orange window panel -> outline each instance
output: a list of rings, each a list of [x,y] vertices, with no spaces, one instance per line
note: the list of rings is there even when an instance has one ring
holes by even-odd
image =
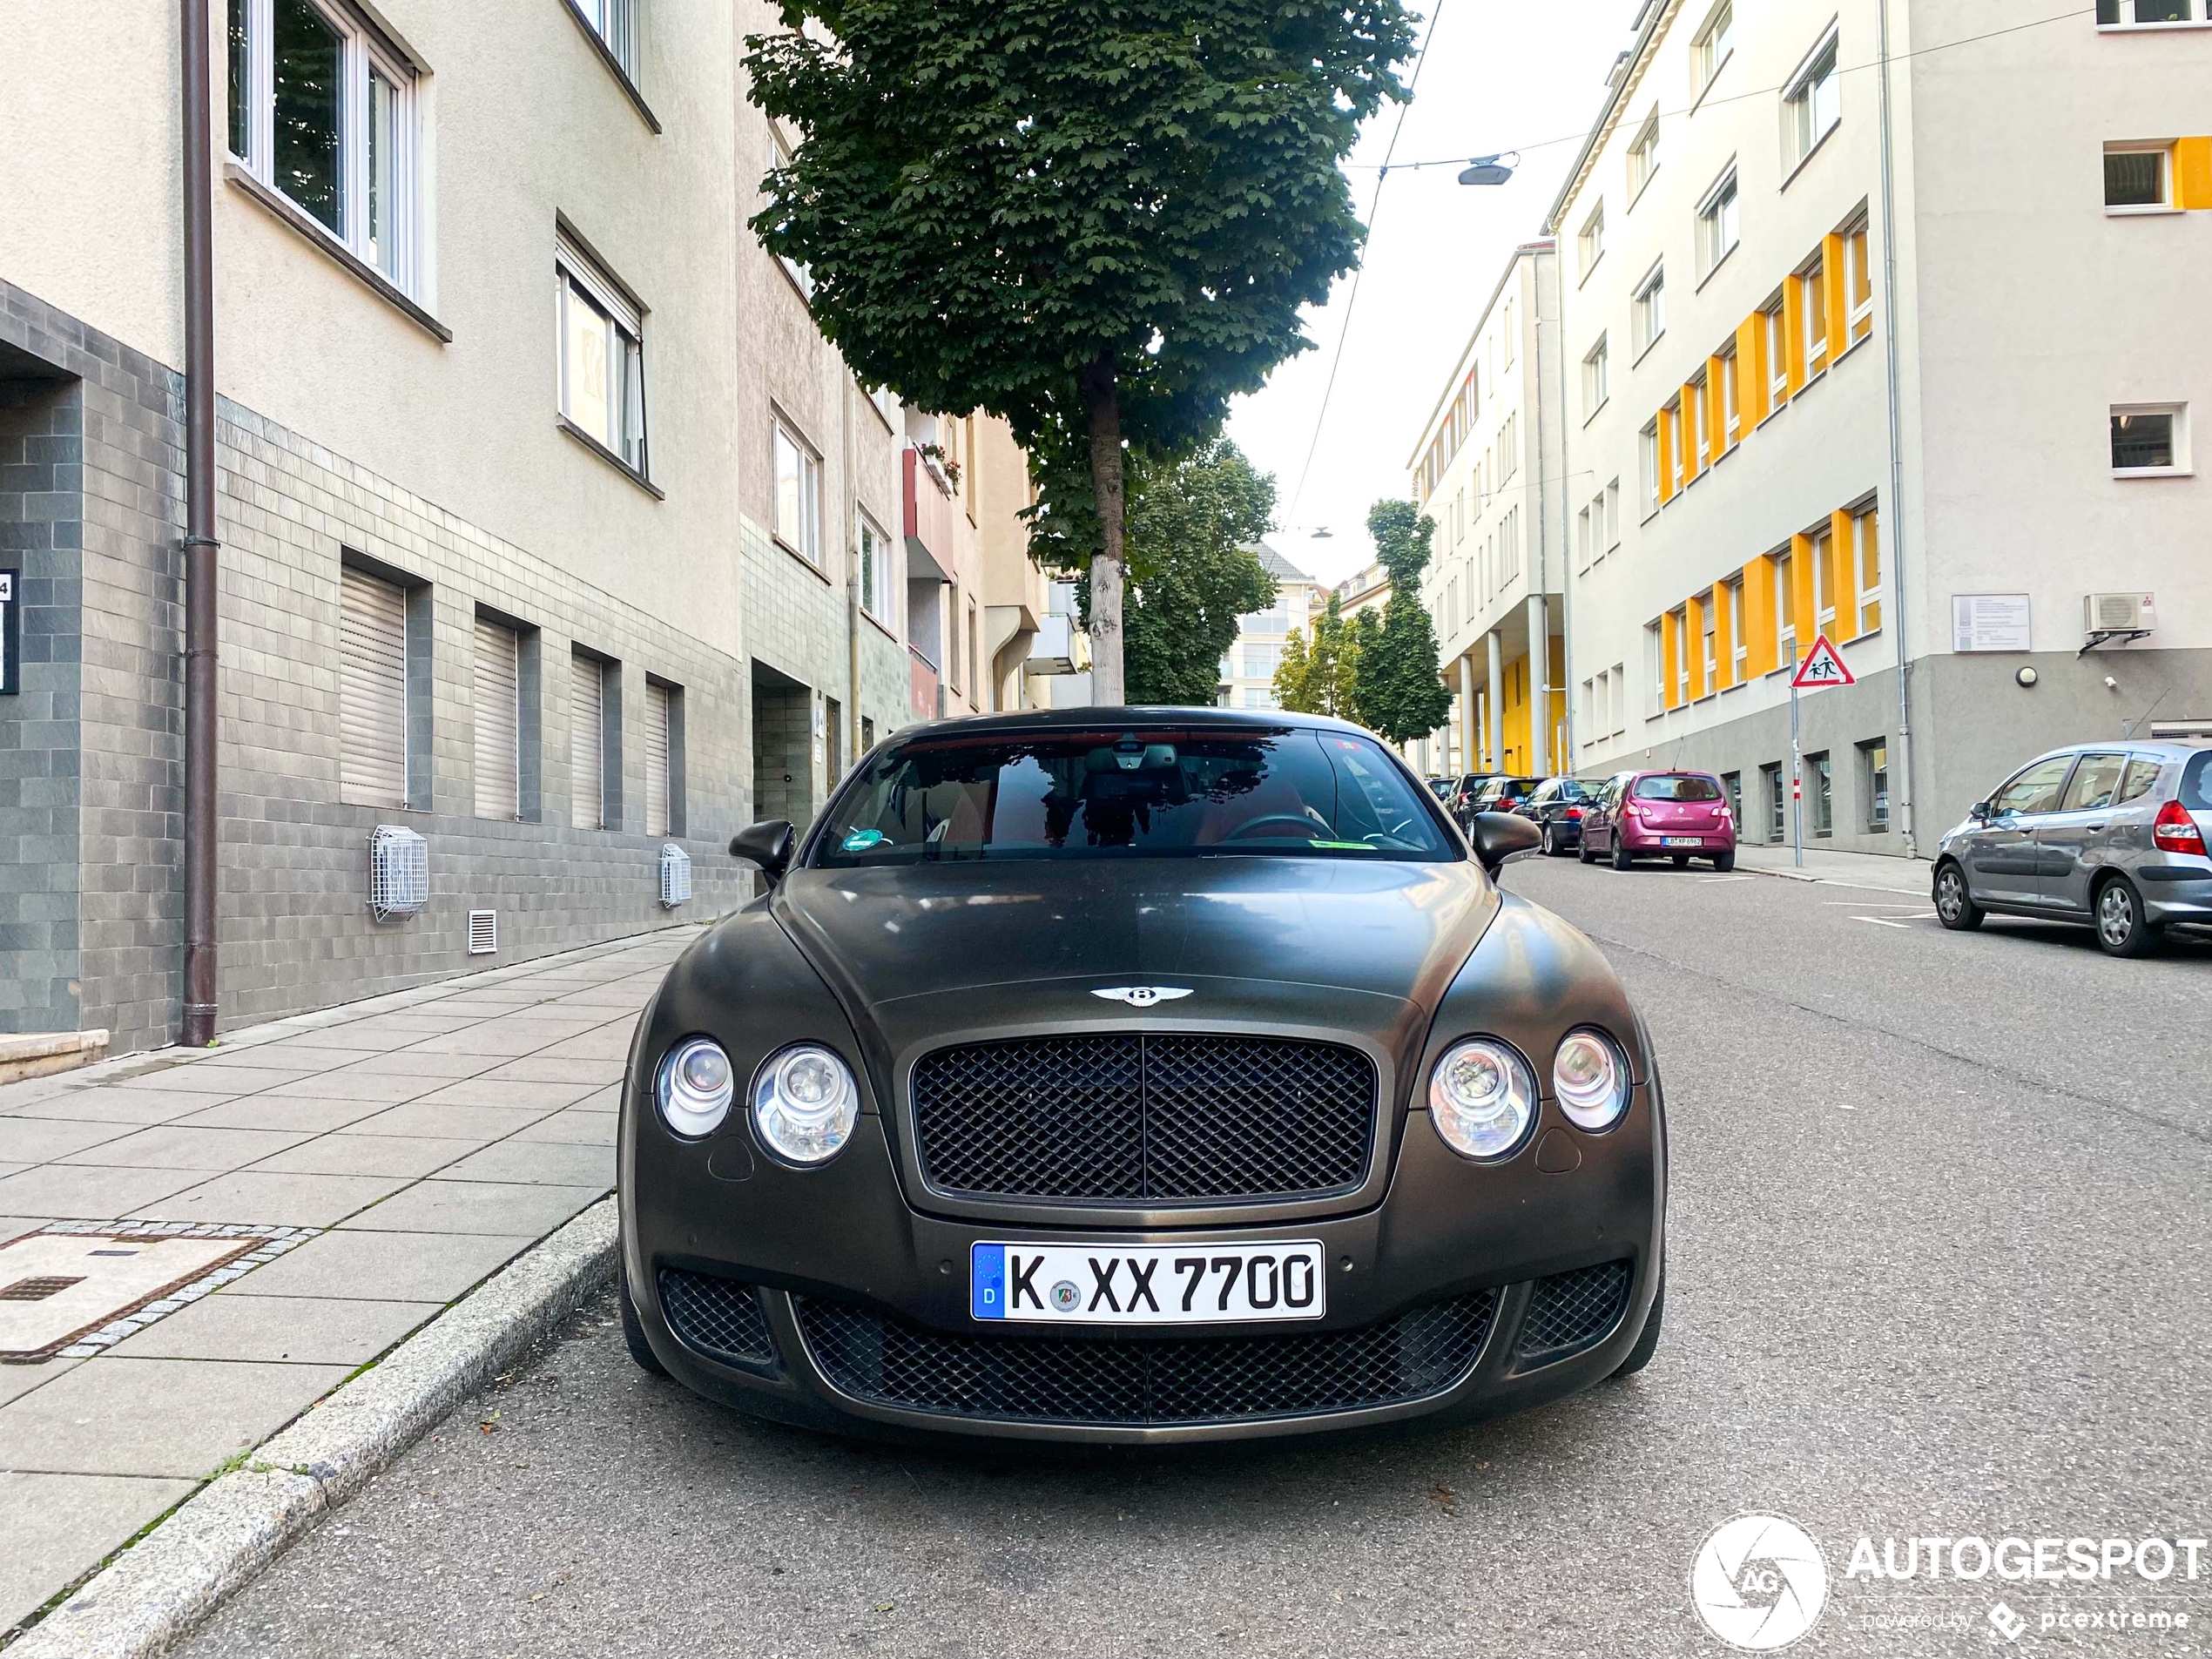
[[[1793,535],[1791,575],[1791,591],[1787,597],[1797,638],[1797,648],[1800,654],[1810,649],[1818,631],[1816,611],[1813,538],[1803,532]]]
[[[1793,397],[1805,386],[1807,374],[1804,347],[1804,297],[1803,283],[1793,279],[1784,285],[1782,341],[1784,357],[1782,377],[1786,395]]]
[[[1701,595],[1688,600],[1684,610],[1684,645],[1688,674],[1687,698],[1693,701],[1704,696],[1707,691],[1703,644],[1705,616],[1709,600]]]
[[[1736,362],[1740,366],[1739,393],[1743,412],[1743,425],[1747,429],[1757,425],[1771,412],[1769,385],[1770,374],[1766,357],[1766,320],[1764,314],[1755,313],[1737,327]]]
[[[1741,573],[1748,674],[1759,675],[1772,671],[1780,665],[1778,643],[1775,624],[1777,608],[1774,590],[1775,568],[1773,561],[1763,556],[1744,565]]]
[[[1846,349],[1850,306],[1846,298],[1845,283],[1847,270],[1845,238],[1832,233],[1823,239],[1824,253],[1820,275],[1824,288],[1828,362],[1833,365]]]
[[[1662,706],[1669,711],[1682,705],[1680,644],[1681,611],[1668,613],[1661,624]]]

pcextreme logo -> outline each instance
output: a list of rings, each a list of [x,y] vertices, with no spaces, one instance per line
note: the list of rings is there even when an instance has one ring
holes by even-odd
[[[1725,1643],[1748,1652],[1774,1651],[1791,1646],[1815,1628],[1828,1598],[1829,1582],[1825,1560],[1813,1537],[1785,1517],[1750,1512],[1725,1521],[1710,1532],[1693,1557],[1690,1575],[1691,1603],[1707,1629]]]

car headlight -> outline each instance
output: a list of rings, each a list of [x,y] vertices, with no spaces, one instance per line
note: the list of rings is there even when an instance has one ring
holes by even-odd
[[[697,1139],[711,1134],[724,1122],[735,1093],[732,1068],[725,1052],[710,1038],[693,1036],[678,1043],[664,1055],[656,1077],[656,1102],[668,1128],[681,1137]]]
[[[1625,1112],[1629,1099],[1629,1070],[1615,1044],[1599,1032],[1585,1029],[1570,1032],[1561,1042],[1555,1053],[1553,1078],[1555,1095],[1561,1110],[1573,1123],[1587,1131],[1600,1132],[1611,1128]]]
[[[763,1063],[752,1091],[754,1123],[765,1145],[779,1157],[798,1164],[817,1164],[834,1156],[846,1142],[858,1115],[860,1092],[851,1070],[835,1053],[818,1044],[799,1044],[779,1051]]]
[[[1432,1119],[1440,1135],[1456,1152],[1476,1161],[1494,1161],[1508,1156],[1521,1145],[1536,1116],[1537,1092],[1534,1076],[1527,1062],[1510,1047],[1491,1039],[1477,1038],[1457,1042],[1440,1058],[1433,1073],[1428,1094]]]

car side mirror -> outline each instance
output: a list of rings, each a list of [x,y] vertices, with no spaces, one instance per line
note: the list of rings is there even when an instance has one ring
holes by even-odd
[[[1516,853],[1536,850],[1542,843],[1542,830],[1529,818],[1502,813],[1487,812],[1475,814],[1469,833],[1470,844],[1487,873],[1494,877],[1507,860]]]
[[[792,825],[786,820],[765,820],[747,826],[732,838],[729,850],[733,857],[754,862],[772,880],[779,878],[789,866],[795,849],[796,838]]]
[[[1985,822],[1989,820],[1993,815],[1993,801],[1986,799],[1976,803],[1970,808],[1969,817],[1973,820]]]

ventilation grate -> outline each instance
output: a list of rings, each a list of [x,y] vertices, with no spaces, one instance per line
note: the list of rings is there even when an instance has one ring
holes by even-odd
[[[83,1282],[83,1277],[39,1276],[23,1278],[0,1289],[0,1301],[31,1302],[44,1300]]]
[[[471,910],[468,914],[468,951],[469,954],[496,954],[497,950],[497,912],[491,910]]]
[[[1588,1348],[1609,1335],[1618,1324],[1627,1305],[1633,1277],[1631,1264],[1622,1259],[1545,1278],[1537,1282],[1515,1346],[1518,1357],[1546,1363]]]
[[[674,908],[688,901],[692,894],[692,879],[691,860],[682,847],[668,842],[661,847],[658,867],[660,894],[659,902],[665,907]]]
[[[374,827],[369,839],[369,906],[377,921],[415,914],[423,908],[428,898],[429,879],[427,841],[415,831],[401,826],[381,825]]]

